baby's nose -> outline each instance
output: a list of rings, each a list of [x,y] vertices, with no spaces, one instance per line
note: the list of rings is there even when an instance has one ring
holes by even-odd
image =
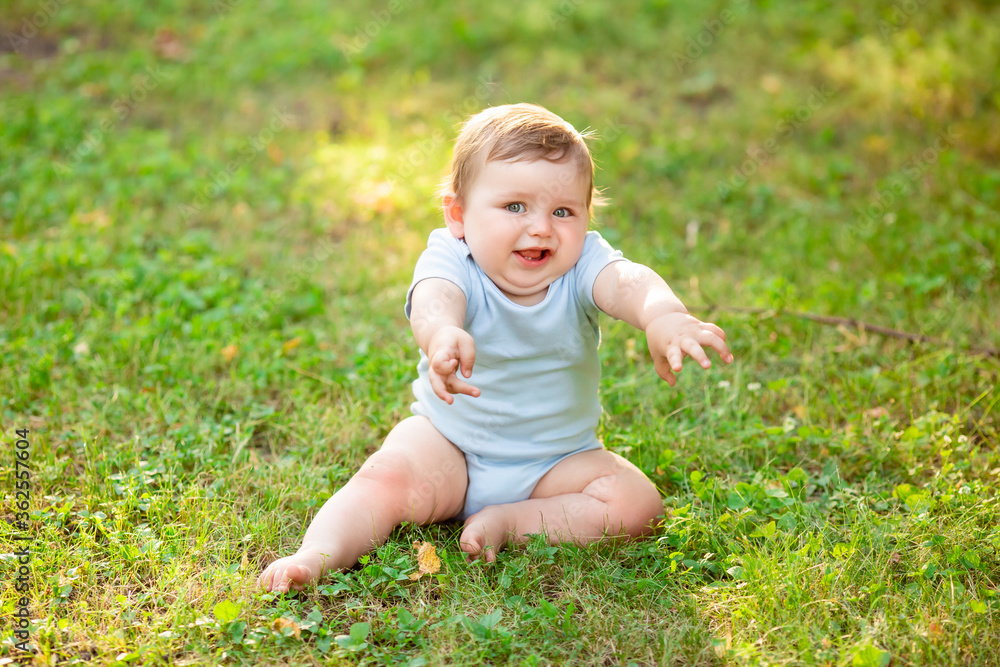
[[[550,234],[552,230],[552,225],[548,215],[544,213],[535,213],[529,216],[528,229],[528,233],[534,236],[546,236]]]

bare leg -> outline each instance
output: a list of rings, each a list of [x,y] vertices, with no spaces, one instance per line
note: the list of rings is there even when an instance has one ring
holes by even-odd
[[[488,506],[467,519],[460,540],[464,551],[473,556],[481,556],[488,561],[495,561],[496,553],[507,541],[524,541],[529,534],[546,534],[551,545],[571,541],[584,544],[608,537],[637,537],[650,531],[655,520],[663,511],[662,501],[654,486],[638,468],[621,456],[605,450],[591,450],[574,455],[560,462],[541,479],[528,500],[508,504]]]
[[[272,562],[259,577],[258,584],[266,590],[286,591],[290,588],[299,590],[329,570],[349,568],[355,564],[359,557],[383,543],[393,529],[405,520],[421,524],[448,519],[458,513],[464,505],[467,477],[464,455],[423,417],[410,417],[396,426],[387,437],[381,449],[370,457],[356,474],[322,506],[307,528],[301,546],[295,554]]]

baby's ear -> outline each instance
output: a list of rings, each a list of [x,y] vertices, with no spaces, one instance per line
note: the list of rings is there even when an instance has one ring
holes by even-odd
[[[446,226],[455,238],[460,239],[464,239],[464,214],[461,203],[454,194],[447,194],[442,197],[442,205]]]

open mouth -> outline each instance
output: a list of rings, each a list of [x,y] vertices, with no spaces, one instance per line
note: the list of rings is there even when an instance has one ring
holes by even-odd
[[[515,251],[515,254],[519,256],[523,260],[529,263],[540,263],[546,260],[551,255],[551,251],[548,249],[527,249],[525,250]]]

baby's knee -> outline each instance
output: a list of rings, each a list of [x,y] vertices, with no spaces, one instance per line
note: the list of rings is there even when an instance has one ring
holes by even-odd
[[[404,458],[389,452],[379,451],[372,455],[355,474],[352,481],[358,483],[375,487],[377,496],[386,501],[395,500],[405,503],[405,497],[409,491],[416,483],[415,475],[412,465]]]
[[[631,534],[636,537],[651,532],[658,519],[664,513],[663,500],[655,486],[646,478],[645,485],[641,485],[636,504],[636,514],[634,526],[635,530]]]
[[[609,528],[613,531],[618,531],[631,537],[639,537],[652,531],[656,521],[663,514],[663,503],[660,494],[649,480],[644,476],[639,480],[628,480],[621,488],[613,502],[614,511],[608,514],[611,521]]]
[[[442,508],[438,507],[444,491],[451,481],[445,471],[435,469],[428,472],[406,456],[397,451],[381,450],[370,457],[354,477],[360,481],[376,485],[379,489],[378,496],[384,500],[393,504],[406,520],[423,523],[436,518]],[[451,514],[439,518],[446,518],[458,511],[459,507],[450,509]]]

